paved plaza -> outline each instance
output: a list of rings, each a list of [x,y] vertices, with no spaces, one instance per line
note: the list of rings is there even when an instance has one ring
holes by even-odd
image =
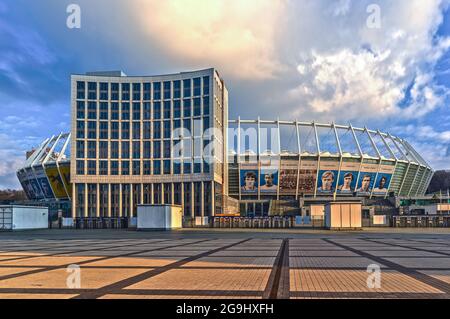
[[[386,229],[355,232],[335,232],[312,230],[186,230],[170,232],[140,232],[125,230],[53,230],[0,233],[0,299],[7,298],[184,298],[277,298],[286,299],[325,298],[450,298],[450,231],[442,229],[414,230]],[[369,288],[367,282],[369,265],[381,268],[380,286]]]

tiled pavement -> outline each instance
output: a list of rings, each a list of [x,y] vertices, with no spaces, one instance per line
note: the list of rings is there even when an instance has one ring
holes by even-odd
[[[406,234],[385,236],[376,233],[354,234],[343,236],[300,236],[276,235],[257,236],[251,232],[238,236],[225,236],[221,233],[210,232],[201,237],[188,234],[175,238],[161,234],[159,239],[143,235],[138,238],[129,238],[122,233],[116,238],[94,238],[91,233],[85,238],[68,236],[64,240],[49,238],[32,239],[14,235],[0,236],[0,298],[203,298],[446,298],[450,298],[450,248],[448,235],[415,236]],[[381,284],[379,288],[368,288],[367,283],[368,276],[367,267],[374,264],[381,268]],[[81,288],[71,288],[67,286],[69,265],[78,265],[80,269]]]

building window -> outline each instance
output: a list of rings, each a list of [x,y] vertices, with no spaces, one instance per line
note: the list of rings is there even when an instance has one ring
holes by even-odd
[[[116,102],[112,102],[111,105],[111,120],[119,120],[119,104]]]
[[[108,87],[108,83],[106,83],[102,82],[101,84],[100,82],[100,100],[108,100],[108,92],[109,88]]]
[[[200,96],[201,94],[201,78],[195,78],[193,79],[194,91],[194,96]]]
[[[171,102],[169,101],[164,101],[164,106],[163,115],[164,119],[170,119],[171,117]]]
[[[164,121],[163,124],[164,128],[162,129],[164,130],[163,134],[164,138],[171,138],[171,124],[170,120],[168,121]]]
[[[209,121],[210,121],[209,117],[204,117],[203,120],[203,130],[206,131],[209,127],[210,129],[210,125]]]
[[[190,117],[191,115],[191,100],[189,99],[184,99],[183,102],[183,116],[186,117]]]
[[[108,175],[108,162],[106,161],[99,161],[99,175]]]
[[[77,121],[77,132],[76,137],[79,138],[85,138],[85,122],[83,121]]]
[[[88,166],[88,175],[96,175],[96,161],[90,160],[88,162],[87,160]]]
[[[119,122],[111,122],[111,139],[115,140],[118,139],[119,139]]]
[[[164,158],[171,158],[171,141],[169,140],[167,140],[163,142],[163,152]]]
[[[181,81],[178,80],[173,82],[174,88],[174,98],[176,99],[181,97]]]
[[[130,120],[130,107],[129,103],[124,103],[123,101],[122,106],[121,119],[124,120]]]
[[[163,174],[168,175],[172,174],[171,173],[171,169],[170,171],[171,165],[170,160],[164,160],[163,163]]]
[[[153,118],[156,119],[161,119],[161,103],[159,102],[154,102],[153,107]]]
[[[84,161],[76,161],[76,171],[77,175],[84,175],[85,173],[85,165]]]
[[[102,120],[108,120],[108,103],[106,102],[101,102],[100,105],[100,112],[99,119]]]
[[[189,134],[188,136],[191,136],[191,121],[190,119],[187,119],[183,120],[183,131]]]
[[[123,83],[121,84],[122,88],[122,100],[126,100],[126,101],[130,100],[130,84],[128,83]]]
[[[108,157],[108,142],[104,141],[100,141],[99,144],[99,158],[102,159],[107,159]]]
[[[161,122],[157,121],[159,122],[153,122],[153,138],[156,139],[160,139],[161,137]]]
[[[95,159],[96,157],[96,142],[94,141],[88,141],[88,155],[87,157],[91,159]]]
[[[161,142],[159,141],[154,141],[153,144],[153,157],[156,158],[161,158]]]
[[[143,88],[143,100],[147,101],[151,100],[151,83],[144,83]]]
[[[133,175],[140,175],[140,161],[133,161]]]
[[[119,84],[117,83],[111,83],[111,100],[116,101],[120,100],[119,99]]]
[[[133,159],[139,159],[140,157],[141,152],[140,151],[140,143],[139,141],[137,142],[133,142]]]
[[[208,115],[210,114],[209,101],[209,97],[204,97],[203,100],[203,113],[204,115]]]
[[[111,175],[119,175],[119,162],[117,161],[111,161]]]
[[[85,99],[85,82],[77,81],[77,99]]]
[[[154,204],[160,204],[161,202],[162,192],[161,188],[161,184],[153,184],[154,192]]]
[[[77,158],[84,158],[85,156],[85,142],[83,141],[77,141],[76,144],[76,154]]]
[[[201,173],[201,163],[194,163],[194,173]]]
[[[151,161],[143,161],[143,175],[151,175]]]
[[[129,159],[130,157],[130,147],[129,142],[122,142],[121,157],[124,158]]]
[[[141,107],[140,103],[135,102],[134,104],[133,102],[133,120],[140,120],[141,114]]]
[[[210,77],[209,76],[205,76],[204,78],[203,76],[203,95],[209,95],[210,91],[209,85],[210,79]]]
[[[111,154],[111,158],[114,159],[118,159],[119,157],[119,142],[115,141],[111,141],[113,142],[110,142]]]
[[[164,185],[163,183],[164,191],[164,203],[167,204],[172,204],[172,194],[171,184],[167,183],[165,183]]]
[[[176,174],[181,174],[181,164],[178,162],[174,162],[173,165],[173,174],[178,175]]]
[[[153,99],[156,100],[161,100],[161,83],[159,82],[155,82],[153,85]]]
[[[97,83],[95,82],[88,82],[88,99],[91,100],[96,100],[97,98]]]
[[[139,83],[133,83],[133,101],[140,101],[141,97],[141,84]]]
[[[150,120],[151,118],[151,106],[150,102],[144,102],[143,105],[143,119],[146,120]]]
[[[153,163],[153,174],[156,175],[160,175],[161,173],[161,161],[159,160],[155,160]]]
[[[183,96],[186,97],[191,97],[191,80],[189,79],[185,79],[187,80],[183,80]]]
[[[122,168],[121,175],[129,175],[130,173],[130,162],[128,161],[122,161]]]
[[[180,118],[181,116],[181,101],[179,100],[175,100],[173,103],[173,108],[174,116],[172,117],[176,118]]]
[[[151,142],[149,141],[144,141],[143,144],[143,158],[148,159],[152,158],[151,157]]]
[[[186,174],[191,174],[191,162],[186,162],[186,160],[183,164],[183,173]]]
[[[99,122],[99,139],[108,139],[108,122],[107,122],[101,121],[103,122]]]
[[[201,99],[199,98],[194,98],[194,116],[200,116],[201,114]]]
[[[130,123],[128,122],[122,122],[122,139],[129,139],[130,137]]]
[[[88,102],[88,119],[97,119],[97,103],[95,102]]]
[[[165,81],[167,82],[164,82],[163,86],[164,92],[163,91],[164,97],[164,99],[171,99],[171,82],[169,81]]]
[[[84,101],[77,101],[77,119],[85,119],[85,105]]]
[[[133,139],[140,139],[141,137],[140,126],[140,122],[133,122],[133,130],[132,135],[133,133]]]
[[[149,122],[143,122],[143,139],[151,139],[151,122],[147,121]]]

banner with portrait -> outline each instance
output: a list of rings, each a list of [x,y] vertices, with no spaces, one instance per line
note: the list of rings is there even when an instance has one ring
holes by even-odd
[[[256,163],[241,163],[240,166],[240,183],[241,193],[244,194],[257,194],[258,188],[258,167]]]
[[[337,185],[337,194],[342,195],[352,195],[356,187],[359,169],[360,169],[360,162],[342,162],[341,169],[339,175],[339,179]]]
[[[387,194],[394,171],[395,167],[394,165],[381,165],[378,175],[377,175],[373,190],[372,191],[372,195],[375,196],[384,196]]]
[[[299,172],[299,185],[298,183],[299,194],[314,194],[315,187],[316,183],[318,164],[318,162],[313,160],[302,160]]]
[[[296,193],[298,170],[299,160],[282,160],[281,165],[279,177],[279,184],[280,194],[291,195],[295,195]]]
[[[320,166],[317,193],[323,195],[333,195],[336,187],[337,180],[339,168],[339,162],[335,161],[321,161]]]
[[[363,163],[361,166],[361,172],[360,172],[356,191],[358,196],[365,196],[370,195],[372,189],[375,183],[375,180],[377,173],[379,165],[377,164],[373,164]]]

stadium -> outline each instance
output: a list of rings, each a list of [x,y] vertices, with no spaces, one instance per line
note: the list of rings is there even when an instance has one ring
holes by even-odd
[[[75,218],[114,217],[129,218],[136,217],[138,204],[170,204],[183,206],[185,218],[206,218],[214,216],[268,216],[305,213],[312,204],[334,201],[360,201],[366,206],[385,205],[392,199],[424,196],[434,171],[423,158],[406,140],[381,131],[331,123],[255,119],[249,120],[237,119],[228,121],[228,92],[223,80],[215,68],[197,71],[155,76],[129,77],[120,71],[94,72],[71,76],[72,97],[71,102],[72,132],[55,135],[30,152],[24,165],[16,174],[29,200],[37,202],[68,203],[65,215]],[[205,133],[214,128],[214,133]]]

